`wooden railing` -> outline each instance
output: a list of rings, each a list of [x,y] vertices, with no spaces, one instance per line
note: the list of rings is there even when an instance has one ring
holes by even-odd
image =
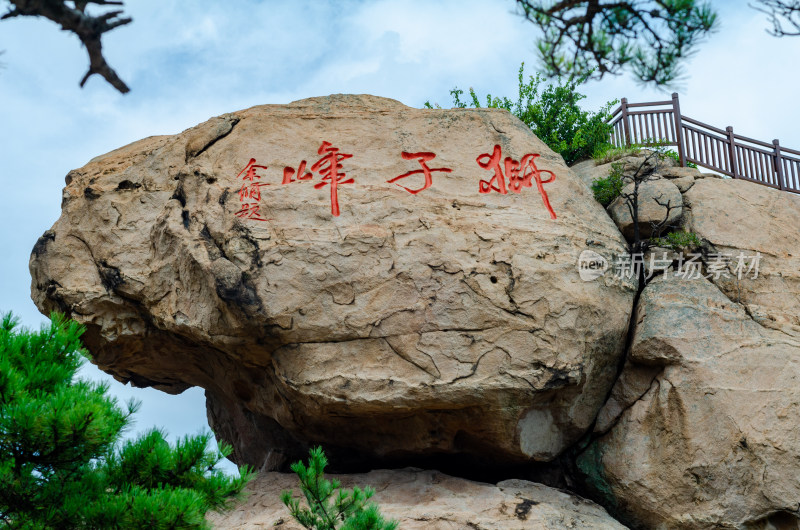
[[[800,151],[782,147],[776,138],[771,144],[735,134],[730,126],[723,130],[681,115],[677,93],[673,93],[671,100],[646,103],[628,103],[626,98],[622,98],[621,104],[611,115],[610,124],[614,126],[610,142],[617,147],[635,145],[663,145],[676,146],[682,167],[690,162],[734,178],[746,180],[800,194]]]

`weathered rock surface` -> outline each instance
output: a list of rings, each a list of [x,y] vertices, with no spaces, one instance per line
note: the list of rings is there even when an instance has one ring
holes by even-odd
[[[591,159],[574,164],[570,168],[574,174],[578,176],[582,182],[584,182],[589,189],[594,181],[599,178],[603,178],[607,176],[611,169],[611,165],[609,164],[598,166],[595,160]]]
[[[667,275],[650,283],[642,293],[629,363],[597,425],[604,430],[614,426],[583,453],[577,462],[610,510],[633,525],[650,528],[796,528],[800,490],[800,431],[796,428],[800,410],[800,340],[779,331],[763,327],[707,279],[686,280]]]
[[[148,138],[96,158],[68,175],[61,219],[37,242],[31,258],[32,296],[42,312],[59,309],[88,327],[84,339],[98,366],[124,381],[177,393],[192,385],[205,387],[210,421],[218,436],[233,444],[235,461],[273,470],[305,453],[307,445],[320,443],[342,455],[388,460],[420,455],[466,454],[488,462],[512,463],[552,459],[590,427],[614,379],[623,348],[634,289],[611,278],[587,283],[580,281],[575,261],[586,246],[608,254],[622,252],[624,242],[615,226],[571,171],[519,121],[501,110],[416,110],[379,97],[340,95],[250,109],[210,120],[178,135]],[[555,173],[555,181],[542,183],[558,219],[552,219],[535,184],[519,193],[479,193],[479,180],[493,177],[475,161],[496,147],[515,159],[537,152],[537,167]],[[337,187],[341,216],[334,216],[331,183],[310,170],[327,146],[354,156],[339,160],[344,177]],[[405,190],[423,187],[422,172],[391,184],[390,179],[422,168],[418,158],[402,159],[401,153],[431,152],[432,185],[417,195]],[[252,158],[258,167],[242,172]]]
[[[528,529],[559,530],[571,528],[580,529],[622,529],[627,528],[611,518],[603,508],[590,501],[538,484],[521,480],[506,480],[494,485],[451,477],[435,471],[424,471],[410,468],[396,471],[381,470],[359,475],[344,475],[338,477],[346,488],[369,485],[376,489],[373,500],[379,504],[382,514],[399,521],[402,530],[448,530],[461,529],[484,530],[515,530]],[[299,487],[296,474],[262,473],[249,488],[251,494],[245,504],[228,514],[215,514],[209,517],[216,529],[235,529],[274,528],[278,530],[299,530],[303,528],[294,522],[279,499],[281,491],[290,489],[299,496]]]
[[[727,273],[711,278],[731,300],[741,302],[749,313],[759,324],[800,337],[800,228],[800,195],[782,191],[741,180],[723,179],[701,179],[683,196],[692,213],[687,217],[687,227],[708,243],[711,251],[727,262]],[[734,273],[740,261],[739,255],[743,256],[741,280]]]
[[[717,176],[713,174],[703,174],[700,170],[696,168],[676,166],[672,166],[670,167],[661,167],[659,173],[665,178],[678,180],[691,177],[692,179],[703,178],[706,176]]]
[[[687,191],[693,186],[695,181],[695,177],[691,175],[673,179],[672,182],[682,192],[680,193],[684,193]]]
[[[653,234],[653,227],[658,225],[666,219],[665,227],[673,227],[679,223],[683,214],[683,203],[680,189],[669,180],[659,178],[640,183],[638,198],[638,224],[641,238],[647,238]],[[634,238],[635,225],[629,208],[624,199],[621,195],[608,206],[609,213],[626,238],[630,241]],[[633,193],[634,183],[629,183],[623,190],[623,195]]]
[[[595,489],[596,499],[632,526],[644,528],[800,528],[800,490],[796,478],[800,469],[800,439],[796,427],[800,414],[800,252],[800,196],[739,180],[725,179],[693,169],[670,167],[659,171],[682,192],[686,212],[683,227],[702,239],[702,278],[691,281],[669,274],[647,286],[638,305],[634,337],[627,362],[593,428],[596,439],[577,462]]]

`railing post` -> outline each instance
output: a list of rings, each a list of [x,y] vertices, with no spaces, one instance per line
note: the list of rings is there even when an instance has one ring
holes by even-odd
[[[737,179],[739,174],[738,171],[738,167],[736,155],[735,144],[735,138],[732,127],[728,126],[726,129],[728,139],[730,166],[732,174],[732,178]]]
[[[678,97],[678,93],[673,93],[672,95],[674,119],[677,139],[676,140],[681,167],[686,167],[686,160],[682,130],[682,122]]]
[[[780,191],[785,189],[782,159],[779,141],[778,139],[774,139],[773,141],[775,152],[775,168],[777,176]]]
[[[624,96],[621,100],[621,117],[623,124],[623,129],[625,138],[626,146],[631,146],[631,140],[629,119],[628,110],[628,100]]]

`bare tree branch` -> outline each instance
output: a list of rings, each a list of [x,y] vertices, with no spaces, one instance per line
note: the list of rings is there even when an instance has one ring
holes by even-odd
[[[779,37],[788,36],[800,36],[800,0],[756,0],[756,5],[748,4],[753,8],[769,15],[770,22],[773,26],[771,30],[767,30],[771,35]],[[785,28],[783,24],[788,24],[790,28]]]
[[[654,197],[653,200],[660,206],[666,209],[664,217],[659,223],[651,222],[651,240],[660,237],[664,229],[668,227],[668,223],[671,212],[679,207],[678,205],[674,206],[671,205],[671,201],[663,202],[661,198],[664,195],[659,195],[659,197]]]
[[[86,7],[91,4],[107,6],[123,6],[123,1],[103,0],[73,0],[71,8],[65,0],[9,0],[13,7],[0,20],[21,16],[41,16],[59,24],[63,30],[74,33],[87,49],[90,64],[87,72],[80,82],[82,88],[92,74],[97,74],[101,76],[121,93],[126,93],[130,90],[106,61],[102,53],[101,37],[105,33],[133,21],[128,17],[122,17],[122,10],[111,11],[95,16],[86,13]]]

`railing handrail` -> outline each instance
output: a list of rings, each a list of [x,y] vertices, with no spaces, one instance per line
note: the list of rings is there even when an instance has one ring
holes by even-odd
[[[783,147],[777,139],[770,143],[735,134],[729,125],[724,130],[682,115],[680,109],[677,93],[672,93],[672,100],[640,103],[628,103],[627,98],[622,98],[620,106],[611,113],[607,122],[612,126],[611,143],[617,147],[636,145],[665,145],[676,146],[681,165],[685,167],[688,161],[729,176],[800,194],[800,151]]]

